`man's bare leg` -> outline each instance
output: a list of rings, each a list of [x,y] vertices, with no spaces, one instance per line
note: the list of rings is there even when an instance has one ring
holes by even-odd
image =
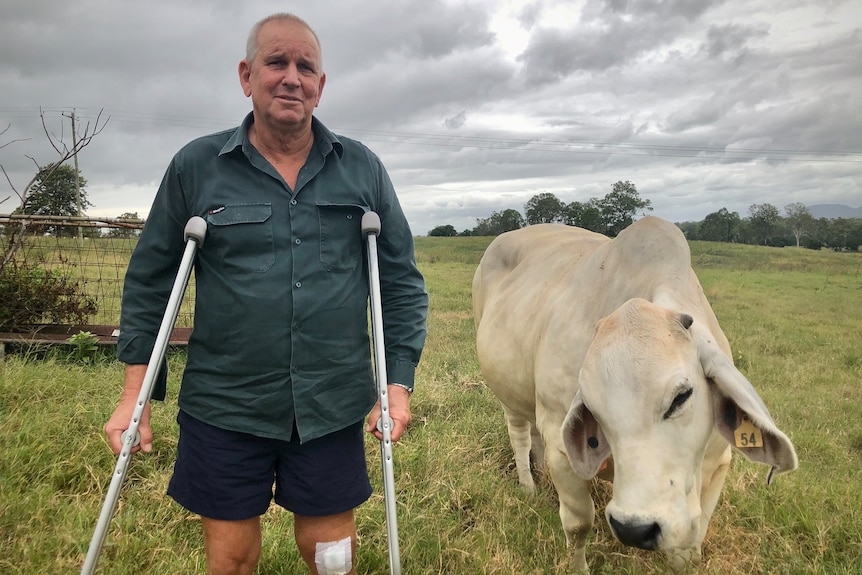
[[[294,534],[300,554],[307,565],[312,575],[330,575],[334,574],[355,575],[356,532],[354,512],[351,510],[340,514],[321,517],[294,515]],[[349,556],[346,555],[349,548]],[[322,566],[320,571],[318,565]]]
[[[204,544],[208,575],[252,575],[260,559],[261,545],[261,532],[260,517],[255,517],[247,520],[231,521],[216,520],[201,517],[204,535]]]

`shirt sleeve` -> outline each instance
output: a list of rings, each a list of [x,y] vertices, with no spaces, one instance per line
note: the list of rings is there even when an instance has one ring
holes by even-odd
[[[381,219],[381,229],[377,244],[380,276],[388,383],[398,383],[412,390],[414,386],[415,371],[420,359],[426,336],[426,327],[428,300],[424,279],[416,264],[413,236],[396,195],[391,181],[379,158],[376,163],[379,194],[378,214]]]
[[[125,275],[121,306],[120,329],[117,346],[117,356],[120,361],[129,364],[148,364],[173,284],[184,252],[184,230],[187,219],[179,170],[176,157],[167,170],[153,203],[139,240],[133,252]],[[164,386],[166,371],[162,364],[153,397],[161,400],[164,396]]]

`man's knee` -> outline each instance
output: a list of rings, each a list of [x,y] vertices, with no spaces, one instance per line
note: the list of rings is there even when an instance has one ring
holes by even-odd
[[[353,546],[351,536],[338,541],[324,542],[316,542],[314,559],[318,575],[346,575],[352,572],[353,566]]]
[[[219,521],[202,517],[208,573],[212,575],[243,575],[253,573],[260,558],[261,544],[261,536],[259,518],[240,521]]]
[[[353,566],[355,554],[356,534],[353,510],[340,514],[331,516],[317,517],[294,515],[294,534],[301,554],[308,567],[320,575],[341,575],[354,573]]]

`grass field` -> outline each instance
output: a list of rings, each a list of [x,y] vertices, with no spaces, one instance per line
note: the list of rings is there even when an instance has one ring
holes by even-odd
[[[736,456],[706,540],[701,574],[862,574],[862,404],[859,399],[862,369],[862,255],[696,242],[691,245],[693,263],[734,350],[736,363],[758,389],[777,422],[797,446],[801,469],[766,486],[767,469]],[[543,479],[535,495],[526,495],[518,487],[502,414],[493,395],[484,387],[475,357],[470,297],[471,276],[490,238],[417,238],[417,258],[430,292],[429,335],[413,400],[414,422],[406,438],[394,448],[402,562],[404,574],[563,574],[565,546],[552,487]],[[102,437],[101,427],[113,408],[121,385],[122,367],[108,357],[89,367],[25,354],[8,356],[0,369],[0,574],[70,574],[79,572],[115,462]],[[134,458],[97,572],[116,575],[148,573],[192,574],[204,572],[198,522],[164,495],[176,445],[175,398],[184,355],[172,353],[168,401],[154,406],[155,453]],[[358,510],[360,575],[389,573],[377,443],[367,442],[372,477],[378,494]],[[661,555],[629,549],[614,541],[601,515],[586,554],[593,574],[657,574],[667,569]],[[282,575],[304,572],[292,539],[289,515],[273,507],[264,518],[264,547],[259,574]],[[599,513],[610,495],[610,485],[597,481],[594,488]]]

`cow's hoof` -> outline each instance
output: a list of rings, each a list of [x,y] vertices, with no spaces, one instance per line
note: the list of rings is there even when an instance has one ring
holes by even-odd
[[[568,564],[564,569],[560,569],[558,564],[558,571],[561,572],[574,575],[589,575],[589,568],[586,559],[585,547],[569,551],[567,560]]]

